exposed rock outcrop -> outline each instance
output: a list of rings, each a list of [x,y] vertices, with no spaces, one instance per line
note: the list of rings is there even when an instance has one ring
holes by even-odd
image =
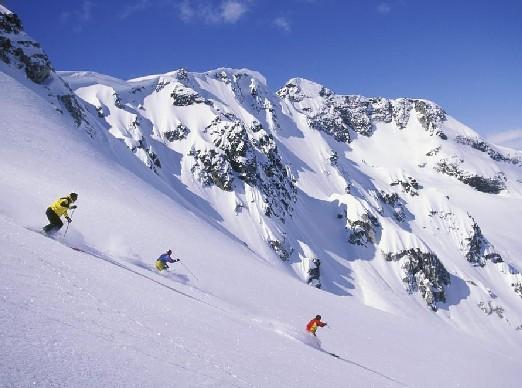
[[[413,99],[402,99],[393,100],[382,98],[369,98],[357,95],[337,95],[329,89],[305,80],[296,79],[290,81],[276,93],[281,97],[292,103],[307,116],[310,127],[333,136],[339,142],[352,142],[351,131],[363,136],[371,136],[378,122],[389,123],[393,121],[401,129],[406,127],[410,119],[410,113],[414,108],[420,123],[430,135],[437,135],[445,140],[447,137],[440,128],[440,123],[446,120],[446,114],[442,108],[432,102]],[[309,96],[303,88],[302,84],[309,85],[310,89],[317,90]],[[307,105],[307,99],[314,99],[313,108]],[[317,107],[317,97],[321,97],[319,107]]]
[[[498,317],[499,318],[504,318],[504,313],[505,309],[501,306],[496,304],[492,301],[491,300],[486,303],[482,301],[478,304],[478,306],[482,311],[488,315],[492,315],[494,312]]]
[[[402,191],[412,196],[418,196],[418,191],[423,187],[412,177],[407,176],[409,177],[407,177],[403,179],[397,179],[391,182],[390,185],[393,186],[397,186],[401,187]]]
[[[296,188],[287,168],[282,161],[272,136],[267,134],[262,128],[252,132],[240,121],[233,122],[223,121],[218,117],[206,128],[213,141],[214,148],[206,149],[194,149],[189,153],[195,160],[192,170],[205,185],[214,184],[220,188],[228,191],[232,190],[234,179],[238,178],[250,186],[257,187],[262,194],[265,205],[265,216],[274,216],[284,222],[285,217],[291,213],[296,196]]]
[[[173,105],[178,106],[189,106],[195,104],[200,104],[206,102],[198,93],[191,89],[180,84],[178,84],[175,88],[171,95]]]
[[[281,241],[277,240],[268,240],[269,245],[279,257],[282,261],[287,261],[294,251],[294,249],[290,246],[286,240]]]
[[[360,218],[356,219],[349,219],[347,220],[349,228],[348,229],[349,233],[348,240],[350,244],[365,246],[369,244],[374,243],[376,238],[376,229],[380,227],[377,217],[374,216],[368,212],[365,212]]]
[[[49,79],[53,69],[48,57],[38,43],[28,37],[23,31],[21,22],[16,14],[0,12],[0,59],[4,62],[15,66],[24,70],[27,78],[38,84],[42,84]]]
[[[432,135],[438,135],[442,140],[447,140],[447,137],[444,133],[439,127],[440,123],[446,120],[446,114],[444,110],[439,106],[430,102],[425,101],[421,100],[414,100],[415,109],[418,114],[419,120],[424,129]]]
[[[400,261],[403,274],[403,282],[405,283],[406,289],[409,293],[419,291],[421,295],[426,302],[433,310],[437,310],[436,303],[446,301],[445,289],[450,283],[450,276],[448,272],[435,254],[430,252],[423,252],[418,248],[413,248],[395,253],[386,253],[384,256],[386,261]]]
[[[499,174],[492,178],[487,178],[464,171],[459,165],[460,163],[450,161],[443,159],[436,164],[435,171],[457,178],[460,181],[474,188],[478,191],[485,192],[483,193],[497,194],[506,188],[505,182],[505,178]]]
[[[314,258],[309,261],[309,267],[307,273],[307,283],[312,286],[317,288],[321,288],[320,273],[320,266],[321,262],[318,258]]]
[[[407,211],[404,202],[397,193],[387,193],[381,189],[375,196],[382,202],[388,205],[392,213],[394,218],[399,222],[403,222],[406,218]],[[384,215],[383,211],[380,212]]]
[[[466,145],[472,148],[481,152],[487,153],[490,158],[496,161],[501,161],[515,165],[522,166],[522,157],[518,156],[507,156],[496,150],[491,145],[479,138],[474,138],[461,136],[457,136],[455,140],[459,143]]]
[[[21,22],[17,15],[2,8],[0,12],[0,60],[6,64],[12,69],[22,71],[29,80],[45,88],[45,93],[49,98],[50,104],[61,113],[68,112],[78,127],[82,126],[89,136],[94,137],[95,130],[87,119],[87,112],[84,106],[71,89],[55,72],[47,55],[43,50],[38,42],[33,39],[24,32]]]
[[[473,219],[472,231],[471,235],[465,239],[465,241],[467,248],[466,258],[469,262],[483,267],[488,259],[495,263],[503,262],[501,255],[495,252],[489,241],[485,238],[478,224]]]
[[[181,140],[185,139],[190,132],[190,131],[187,127],[180,123],[176,124],[176,128],[170,131],[166,131],[164,134],[165,138],[170,142],[173,142],[177,140]]]
[[[86,121],[85,112],[79,104],[75,95],[73,94],[69,94],[65,95],[61,95],[57,96],[58,99],[64,107],[71,115],[77,126],[81,125],[82,121]]]

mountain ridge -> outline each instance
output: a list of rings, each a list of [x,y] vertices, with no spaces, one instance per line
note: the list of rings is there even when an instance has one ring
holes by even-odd
[[[262,174],[254,166],[263,154],[255,154],[256,144],[278,140],[297,127],[288,120],[300,114],[299,119],[313,131],[323,132],[340,144],[352,144],[364,138],[371,138],[379,125],[374,122],[393,125],[401,131],[407,128],[411,119],[428,135],[427,139],[416,130],[421,142],[432,141],[435,146],[425,147],[426,161],[439,154],[441,145],[433,139],[448,140],[447,132],[455,142],[485,154],[492,160],[519,166],[521,156],[505,156],[486,143],[472,130],[459,124],[448,127],[445,123],[452,120],[439,106],[427,100],[403,98],[392,100],[351,95],[336,95],[330,90],[312,81],[295,77],[275,93],[279,100],[266,87],[255,85],[256,80],[240,70],[222,69],[200,73],[190,73],[181,69],[164,75],[143,78],[127,83],[131,85],[130,95],[120,107],[133,106],[137,113],[149,111],[146,100],[155,98],[166,88],[169,99],[161,101],[161,109],[172,109],[168,114],[164,111],[145,118],[151,122],[150,131],[152,138],[171,144],[175,150],[177,142],[184,142],[193,131],[194,126],[199,127],[203,137],[193,143],[190,150],[180,153],[192,157],[195,163],[189,165],[185,178],[196,177],[204,187],[214,186],[223,191],[235,192],[235,178],[253,188]],[[263,202],[256,212],[269,218],[274,214],[282,224],[267,222],[270,226],[261,233],[267,243],[281,259],[288,260],[300,243],[289,243],[283,226],[297,198],[295,197],[298,172],[276,154],[283,143],[272,143],[274,165],[266,171],[280,171],[277,183],[262,183],[265,191]],[[399,193],[391,190],[362,188],[364,199],[362,206],[350,200],[350,210],[359,208],[347,222],[351,244],[364,246],[373,241],[382,227],[376,219],[389,213],[399,224],[412,217]],[[464,160],[448,155],[433,164],[433,170],[456,179],[476,190],[488,193],[499,193],[505,189],[505,178],[497,166],[481,164],[479,170],[474,162],[466,170]],[[423,262],[437,274],[440,263],[427,244],[412,235],[404,249],[385,251],[386,261],[398,261],[407,254],[416,262]],[[180,120],[167,131],[161,129],[157,117],[176,117],[174,110],[185,111],[192,107],[214,112],[205,125],[200,122],[188,125]],[[400,187],[403,194],[412,197],[418,196],[422,186],[413,177],[399,170],[388,177],[388,185]],[[426,274],[425,282],[432,275],[425,300],[435,308],[433,301],[444,301],[444,296],[437,297],[439,290],[449,284],[449,275],[442,269],[440,275]],[[88,86],[75,88],[76,92],[88,102],[110,108],[111,102],[87,94]],[[338,155],[332,146],[327,157],[329,166],[338,174],[343,175],[344,167],[339,167]],[[479,228],[471,218],[463,223],[471,241],[475,239],[473,230],[480,236]],[[234,212],[244,207],[245,199],[237,196]],[[144,162],[153,169],[162,167],[154,164],[155,156]],[[288,186],[278,194],[271,191],[274,187],[282,188],[281,181]],[[476,256],[468,252],[464,255],[471,261],[483,263],[483,259],[469,259]],[[113,94],[126,93],[128,89],[117,91],[118,85],[112,85]],[[367,212],[368,199],[378,213]],[[499,257],[499,253],[487,251],[483,257]],[[410,280],[412,289],[419,287],[419,281]],[[234,103],[237,107],[232,113],[229,109]],[[144,97],[133,98],[140,93],[145,93]],[[92,89],[97,88],[97,84],[93,79]],[[344,192],[350,184],[345,180]],[[261,138],[254,138],[260,130]],[[413,268],[413,277],[419,272]],[[139,82],[153,82],[146,85]],[[154,90],[147,94],[146,89]],[[268,200],[272,206],[266,206]]]

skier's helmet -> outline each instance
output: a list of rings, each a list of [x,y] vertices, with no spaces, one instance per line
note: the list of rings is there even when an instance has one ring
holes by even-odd
[[[70,193],[69,195],[73,201],[76,201],[78,197],[78,194],[73,192],[74,193]]]
[[[171,255],[172,254],[172,250],[169,249],[167,252],[168,255]]]
[[[315,319],[321,320],[321,315],[316,315]]]

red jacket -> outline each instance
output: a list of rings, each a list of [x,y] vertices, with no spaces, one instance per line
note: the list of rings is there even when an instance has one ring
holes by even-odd
[[[323,322],[322,322],[318,319],[313,318],[306,326],[306,330],[310,332],[315,334],[316,331],[318,326],[321,327],[323,327],[327,324]]]

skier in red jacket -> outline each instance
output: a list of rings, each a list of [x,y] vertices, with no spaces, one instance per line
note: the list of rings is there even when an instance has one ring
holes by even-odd
[[[321,317],[320,315],[316,315],[316,317],[314,319],[310,320],[306,326],[306,330],[315,336],[316,336],[316,332],[318,327],[323,327],[327,325],[327,323],[325,322],[321,322]]]

